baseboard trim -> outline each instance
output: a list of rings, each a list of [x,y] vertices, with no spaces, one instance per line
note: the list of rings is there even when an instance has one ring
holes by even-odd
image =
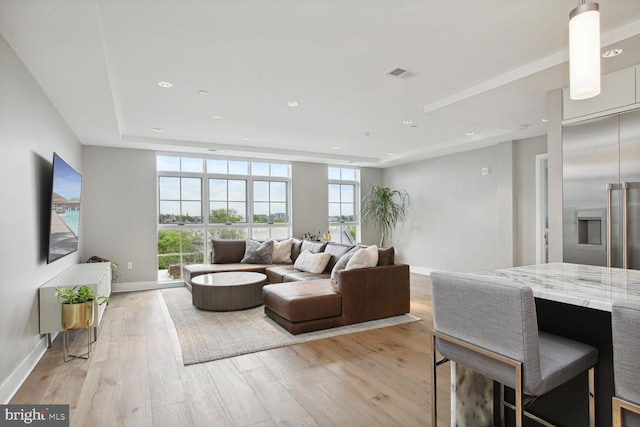
[[[20,364],[0,386],[0,402],[3,404],[8,404],[41,359],[47,350],[47,338],[44,334],[34,347]]]
[[[436,269],[429,268],[425,267],[415,266],[410,266],[410,272],[423,275],[430,276],[431,272],[436,271]]]
[[[184,281],[180,280],[179,281],[161,282],[156,281],[138,282],[116,283],[112,283],[112,292],[116,293],[121,292],[141,291],[148,290],[182,287],[185,286]]]

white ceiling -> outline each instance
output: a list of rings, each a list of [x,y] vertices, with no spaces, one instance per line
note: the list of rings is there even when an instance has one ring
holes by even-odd
[[[578,0],[501,0],[432,2],[419,0],[0,0],[0,31],[42,87],[83,144],[193,152],[290,159],[384,167],[430,157],[545,134],[545,92],[568,85],[568,16]],[[603,74],[640,63],[640,0],[600,0],[602,46],[624,47],[623,55],[603,61]],[[385,75],[396,67],[418,71],[418,76],[406,80]],[[173,88],[159,88],[158,81],[172,82]],[[295,109],[286,105],[289,100],[300,103]]]

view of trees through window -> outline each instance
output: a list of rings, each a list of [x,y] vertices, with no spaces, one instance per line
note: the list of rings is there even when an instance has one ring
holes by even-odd
[[[329,226],[333,241],[354,244],[359,240],[359,221],[357,209],[358,207],[360,180],[358,169],[328,166],[328,173],[329,182],[328,191],[328,212]]]
[[[210,262],[210,239],[244,239],[249,237],[259,240],[288,238],[291,234],[290,213],[290,165],[286,163],[256,162],[247,160],[216,159],[165,155],[157,155],[158,188],[158,261],[159,279],[175,279],[180,277],[183,264]]]

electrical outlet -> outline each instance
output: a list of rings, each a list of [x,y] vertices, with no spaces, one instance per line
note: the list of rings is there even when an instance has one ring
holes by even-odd
[[[133,263],[131,262],[127,262],[127,268],[128,270],[132,270],[133,268]]]

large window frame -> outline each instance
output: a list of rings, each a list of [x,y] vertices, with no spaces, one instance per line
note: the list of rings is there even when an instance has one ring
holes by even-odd
[[[176,274],[176,270],[181,272],[182,268],[166,268],[169,259],[172,265],[180,266],[196,262],[210,262],[211,239],[241,239],[252,238],[259,240],[290,238],[292,230],[291,220],[292,216],[291,208],[292,204],[291,166],[289,162],[240,158],[209,157],[169,153],[157,153],[157,212],[159,281],[177,279],[182,276]],[[193,221],[194,214],[173,216],[174,222],[170,222],[171,216],[164,215],[161,219],[163,202],[188,202],[194,202],[190,199],[161,199],[161,192],[166,197],[167,191],[163,192],[162,183],[174,178],[187,179],[201,179],[200,199],[201,210],[200,215],[201,222]],[[254,201],[254,183],[267,183],[270,190],[267,200]],[[226,188],[226,197],[217,197],[211,194],[212,184],[220,184],[224,181]],[[267,203],[270,209],[268,217],[255,217],[256,203]],[[244,182],[245,197],[238,196],[239,182]],[[271,201],[271,188],[277,188],[277,200]],[[218,212],[214,221],[212,208],[225,209],[225,212]],[[160,253],[160,238],[163,238],[163,247],[166,253]],[[244,212],[237,212],[240,205],[244,205]],[[171,170],[159,170],[163,166]],[[230,185],[235,187],[230,191]]]
[[[331,233],[332,241],[342,243],[355,244],[361,240],[360,211],[360,172],[359,168],[335,166],[329,165],[327,169],[328,177],[328,211],[329,229]],[[348,208],[350,204],[352,207],[352,219],[345,218],[350,212]],[[345,198],[351,188],[352,197]]]

